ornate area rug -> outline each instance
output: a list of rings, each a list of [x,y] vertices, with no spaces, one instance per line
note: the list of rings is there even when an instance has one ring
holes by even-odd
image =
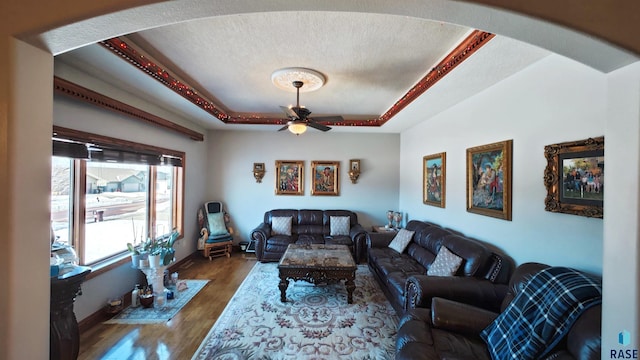
[[[328,285],[313,285],[303,281],[291,281],[287,290],[287,303],[280,302],[279,281],[277,263],[257,263],[228,304],[194,355],[192,359],[268,359],[272,360],[289,359],[393,359],[398,318],[366,265],[359,265],[356,275],[356,288],[353,294],[353,304],[347,304],[347,294],[343,283]]]
[[[186,280],[187,284],[187,289],[177,292],[175,298],[167,301],[165,307],[161,309],[155,308],[133,307],[129,306],[113,318],[104,322],[106,324],[147,324],[160,323],[168,321],[174,317],[176,313],[182,309],[210,280]]]

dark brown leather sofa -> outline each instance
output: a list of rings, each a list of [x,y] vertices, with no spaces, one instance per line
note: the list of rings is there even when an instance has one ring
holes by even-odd
[[[477,360],[491,360],[487,345],[480,336],[481,331],[494,321],[499,314],[482,308],[441,298],[433,298],[430,308],[409,309],[400,320],[396,342],[396,360],[472,359]],[[601,358],[601,305],[598,304],[587,309],[578,317],[560,342],[541,358],[545,360],[573,359],[594,360]],[[499,312],[503,312],[534,274],[543,269],[549,268],[548,264],[526,263],[517,267],[509,283],[508,290],[499,301]]]
[[[309,210],[275,209],[266,212],[262,223],[251,232],[251,238],[255,241],[256,259],[262,262],[279,261],[289,244],[321,244],[348,245],[357,264],[364,257],[366,244],[366,230],[358,223],[357,214],[347,210]],[[292,217],[291,235],[273,235],[272,230],[272,221],[274,217]],[[348,235],[331,235],[331,216],[336,217],[349,217],[350,228]]]
[[[369,233],[367,237],[367,247],[368,265],[389,300],[398,314],[402,315],[406,309],[417,307],[430,307],[432,297],[448,298],[472,304],[493,304],[504,295],[512,267],[506,257],[491,250],[478,240],[466,237],[452,230],[446,229],[432,223],[413,220],[407,224],[406,229],[415,232],[411,241],[402,254],[388,247],[395,233]],[[455,276],[442,277],[425,275],[435,259],[442,245],[464,259]]]

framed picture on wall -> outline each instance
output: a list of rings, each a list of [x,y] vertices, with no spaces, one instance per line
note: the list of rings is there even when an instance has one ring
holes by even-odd
[[[312,174],[311,195],[322,195],[339,196],[339,171],[340,163],[336,161],[313,161],[311,167]]]
[[[348,162],[350,162],[350,170],[356,172],[360,172],[360,164],[361,160],[357,159],[352,159]]]
[[[276,187],[275,191],[276,195],[304,195],[304,161],[296,160],[276,160]]]
[[[545,200],[545,211],[556,212],[603,219],[604,180],[604,137],[598,137],[581,140],[549,145],[545,146],[545,156],[547,163],[544,174],[544,181],[547,192]]]
[[[443,208],[445,207],[446,157],[446,153],[442,152],[442,153],[435,154],[423,157],[423,203],[429,205],[437,206]]]
[[[511,221],[512,190],[511,186],[512,162],[512,140],[509,140],[467,149],[467,211]]]

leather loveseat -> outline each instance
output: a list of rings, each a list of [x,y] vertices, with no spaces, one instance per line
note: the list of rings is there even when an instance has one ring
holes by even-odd
[[[368,266],[381,286],[383,291],[398,314],[402,315],[406,309],[417,307],[430,307],[432,297],[453,298],[460,301],[472,304],[494,304],[497,298],[503,295],[512,269],[511,263],[504,256],[493,251],[479,241],[432,223],[413,220],[407,224],[405,230],[415,232],[406,249],[401,254],[388,246],[394,238],[395,233],[369,233],[367,239]],[[426,275],[442,246],[463,259],[454,276],[434,276]]]
[[[472,359],[477,360],[487,360],[492,359],[486,342],[479,334],[493,323],[499,314],[482,308],[442,298],[434,298],[429,308],[421,308],[409,309],[400,320],[396,341],[396,360]],[[561,359],[599,360],[601,356],[601,303],[597,301],[585,308],[572,323],[559,328],[567,329],[543,352],[532,357],[546,360]],[[544,269],[552,269],[547,265],[536,263],[526,263],[517,267],[508,285],[508,290],[498,302],[501,313],[508,312],[508,307],[525,287],[532,277]],[[528,319],[526,323],[537,324],[547,324],[554,314],[573,314],[573,311],[558,312],[556,308],[544,312],[544,321],[539,322]],[[507,338],[506,342],[513,344],[516,350],[532,342],[523,340],[517,342]],[[531,331],[520,332],[520,337],[531,337]],[[503,325],[511,334],[518,333],[514,328]],[[554,299],[557,297],[546,291],[541,292]],[[526,358],[522,354],[515,358]],[[516,320],[524,316],[519,314]],[[534,301],[541,302],[537,297]]]
[[[289,244],[320,244],[347,245],[350,249],[357,264],[364,256],[366,244],[366,231],[358,222],[356,213],[346,210],[309,210],[275,209],[266,212],[262,223],[251,232],[251,238],[255,243],[255,248],[257,260],[264,262],[279,261]],[[280,229],[276,231],[274,222],[278,223],[277,227],[280,228],[283,221],[290,221],[289,229]],[[348,223],[346,230],[338,226],[339,220]]]

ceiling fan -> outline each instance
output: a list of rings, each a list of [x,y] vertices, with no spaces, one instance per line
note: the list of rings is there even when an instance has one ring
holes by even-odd
[[[308,126],[324,132],[331,130],[331,127],[326,126],[317,122],[318,121],[342,121],[344,120],[342,116],[332,116],[316,117],[312,119],[308,117],[311,113],[311,111],[304,107],[300,107],[299,98],[300,88],[305,84],[301,81],[293,81],[292,84],[296,89],[297,95],[297,102],[295,107],[291,107],[281,106],[281,108],[285,114],[289,119],[288,124],[277,131],[282,131],[287,129],[291,132],[297,135],[304,133]]]

